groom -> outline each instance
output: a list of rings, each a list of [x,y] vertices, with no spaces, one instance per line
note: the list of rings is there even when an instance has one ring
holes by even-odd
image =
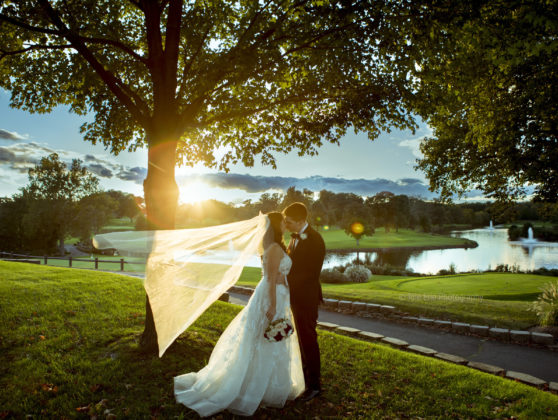
[[[308,401],[321,394],[320,375],[320,356],[317,338],[316,327],[318,316],[318,306],[322,299],[322,292],[319,278],[325,254],[325,245],[321,235],[310,226],[307,221],[307,208],[303,203],[295,202],[287,207],[283,212],[287,229],[292,232],[287,252],[292,260],[292,267],[287,277],[290,291],[291,308],[298,336],[306,386],[306,390],[300,398],[304,401]]]

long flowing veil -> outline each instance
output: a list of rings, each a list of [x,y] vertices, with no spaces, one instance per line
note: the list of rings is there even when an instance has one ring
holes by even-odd
[[[186,329],[215,301],[236,282],[249,258],[261,250],[262,242],[268,226],[268,218],[261,214],[251,219],[223,225],[194,229],[119,232],[98,235],[93,238],[94,246],[99,249],[114,248],[123,256],[147,256],[145,287],[152,309],[158,340],[159,356],[161,357],[174,340]]]

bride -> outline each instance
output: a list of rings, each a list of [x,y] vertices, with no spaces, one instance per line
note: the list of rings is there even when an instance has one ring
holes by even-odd
[[[264,338],[264,332],[271,321],[286,318],[292,323],[289,292],[286,276],[291,268],[291,261],[287,254],[283,239],[285,224],[281,213],[271,212],[266,215],[266,231],[262,241],[262,254],[263,276],[248,303],[229,325],[219,339],[210,357],[208,364],[199,371],[174,377],[174,392],[177,401],[194,410],[201,416],[208,416],[223,410],[242,415],[252,415],[259,406],[283,407],[286,401],[294,399],[303,392],[305,387],[300,352],[295,331],[292,336],[277,342],[271,342]]]
[[[144,283],[156,330],[160,358],[178,336],[184,331],[214,302],[238,280],[244,266],[259,248],[262,257],[263,275],[249,302],[230,324],[218,340],[207,365],[198,372],[188,373],[174,378],[174,391],[177,401],[205,416],[224,410],[243,415],[251,415],[261,405],[282,407],[288,399],[293,399],[303,392],[305,387],[301,358],[296,331],[289,337],[277,342],[269,342],[263,335],[271,321],[287,318],[292,324],[289,290],[286,277],[290,270],[292,261],[286,253],[282,237],[286,226],[281,213],[274,212],[243,221],[197,229],[116,232],[94,236],[93,242],[97,249],[115,248],[122,255],[147,258]]]

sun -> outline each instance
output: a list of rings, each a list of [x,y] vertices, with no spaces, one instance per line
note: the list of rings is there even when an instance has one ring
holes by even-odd
[[[210,198],[208,194],[208,186],[206,183],[197,181],[190,181],[179,185],[179,202],[184,204],[188,204],[200,202],[206,200]]]

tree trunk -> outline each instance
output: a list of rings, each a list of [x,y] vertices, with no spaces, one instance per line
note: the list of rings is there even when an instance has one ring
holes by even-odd
[[[150,144],[148,154],[148,172],[143,184],[147,219],[148,225],[150,229],[174,229],[175,225],[175,219],[178,196],[178,187],[175,180],[175,173],[176,153],[177,141],[171,142],[164,142],[154,145]]]
[[[59,239],[59,246],[58,244],[60,255],[63,256],[65,255],[64,238],[62,237],[60,238]]]
[[[164,136],[153,138],[149,140],[148,162],[148,171],[147,176],[143,183],[148,229],[175,229],[175,218],[178,196],[178,187],[175,180],[176,146],[177,141],[156,141]],[[158,354],[157,336],[154,323],[153,316],[148,297],[146,297],[146,311],[145,328],[140,340],[140,346],[145,353]]]

